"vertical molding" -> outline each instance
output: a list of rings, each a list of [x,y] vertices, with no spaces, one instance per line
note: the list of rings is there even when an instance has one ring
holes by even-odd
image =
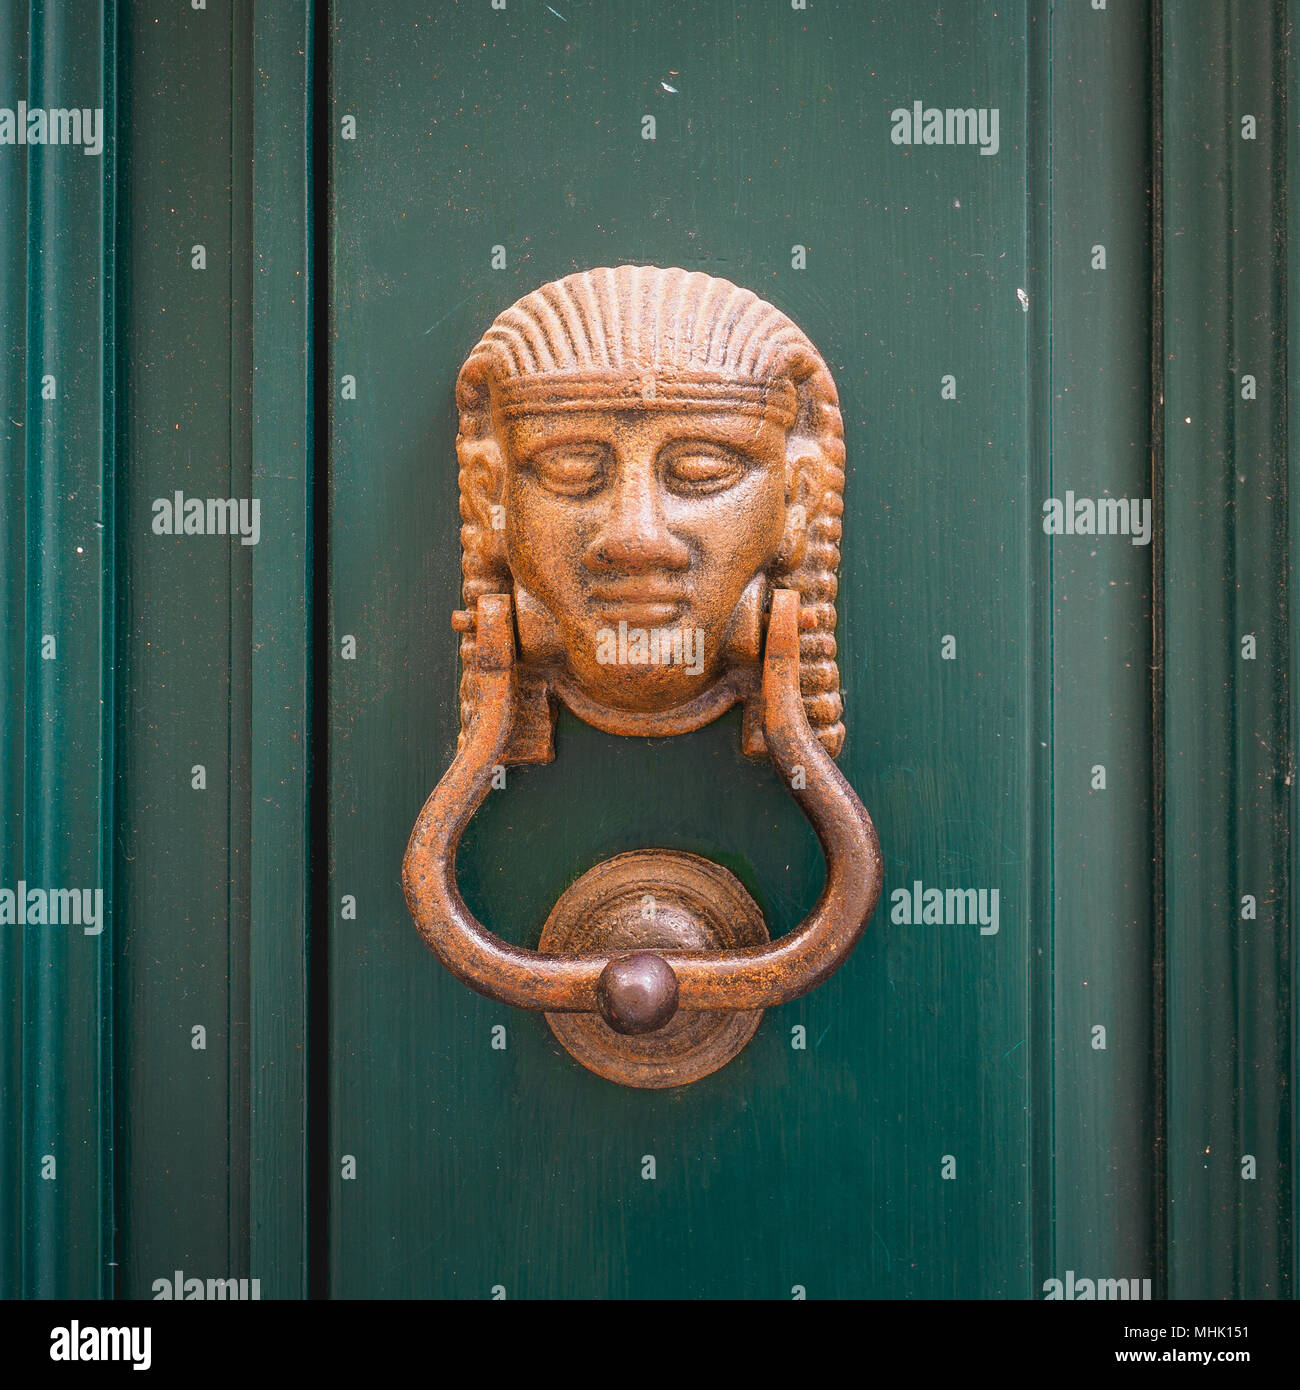
[[[1288,601],[1287,269],[1285,214],[1287,137],[1285,5],[1276,0],[1241,0],[1230,6],[1168,6],[1164,20],[1165,390],[1165,678],[1169,1294],[1176,1298],[1269,1298],[1291,1293],[1291,1018],[1289,920],[1294,803],[1292,637]],[[1242,139],[1242,116],[1257,117],[1257,138]],[[1242,377],[1256,377],[1257,398],[1242,399]],[[1255,659],[1243,658],[1242,638],[1256,639]],[[1254,897],[1256,916],[1242,918],[1244,895]],[[1243,1178],[1244,1155],[1254,1158],[1256,1177]]]
[[[252,751],[262,715],[252,687],[254,576],[255,548],[232,544],[229,551],[228,661],[230,692],[226,761],[230,774],[226,835],[228,872],[226,971],[229,986],[226,1027],[228,1190],[227,1269],[256,1274],[250,1267],[252,1157],[250,1147],[251,1088],[250,1063],[251,1027]],[[227,496],[257,497],[252,462],[253,439],[254,11],[252,5],[231,4],[229,14],[229,199],[228,242],[229,436]],[[260,498],[268,531],[294,525],[291,511],[281,517]]]
[[[33,889],[102,891],[101,728],[113,709],[103,645],[107,528],[101,485],[108,440],[104,438],[104,312],[111,247],[105,240],[103,155],[88,157],[80,146],[27,146],[27,372],[24,619],[26,632],[22,879]],[[22,1294],[28,1297],[95,1297],[105,1289],[111,1255],[104,1247],[105,1212],[111,1207],[111,1171],[102,1167],[102,1134],[110,1124],[102,1065],[111,929],[90,937],[78,926],[26,925],[22,933]],[[31,4],[26,97],[31,106],[103,106],[105,16],[99,11],[88,43],[84,18],[50,2]],[[55,379],[51,398],[42,389],[47,377]]]
[[[248,599],[234,588],[242,546],[226,537],[154,534],[154,498],[226,496],[241,467],[233,370],[232,215],[231,10],[140,0],[129,9],[122,40],[129,115],[122,132],[120,245],[128,274],[118,307],[117,353],[122,363],[119,498],[122,604],[118,636],[120,781],[115,845],[117,910],[120,1293],[148,1298],[154,1280],[178,1270],[202,1278],[247,1274],[233,1264],[249,1222],[237,1175],[249,1159],[231,1118],[239,1113],[230,1066],[242,1045],[240,964],[248,920],[231,920],[249,876],[247,854],[229,836],[249,795],[247,764],[232,763],[232,725],[246,708],[232,636],[233,606]],[[191,263],[194,244],[206,247],[205,269]],[[202,790],[190,782],[195,763],[207,769]],[[204,1027],[206,1048],[191,1045],[194,1026]]]
[[[0,78],[9,99],[104,107],[106,140],[99,158],[72,148],[7,149],[0,160],[0,197],[19,212],[0,264],[0,447],[6,482],[0,494],[0,706],[26,715],[6,722],[0,746],[0,887],[103,888],[106,930],[93,939],[72,928],[4,927],[0,941],[0,1294],[11,1297],[147,1295],[150,1279],[181,1266],[202,1277],[247,1273],[262,1279],[263,1296],[301,1297],[306,1287],[306,1067],[311,519],[309,4],[231,10],[228,44],[203,16],[190,20],[188,63],[219,54],[230,96],[229,207],[213,204],[215,149],[198,107],[163,132],[171,168],[132,167],[131,145],[159,141],[159,98],[149,86],[129,99],[125,47],[143,41],[152,13],[136,9],[129,23],[105,0],[93,31],[65,6],[4,4],[0,11]],[[222,838],[201,835],[197,817],[164,834],[155,808],[175,803],[179,760],[154,757],[156,731],[173,707],[156,694],[175,676],[177,710],[205,729],[218,681],[229,687],[227,738]],[[175,485],[192,492],[259,497],[264,524],[258,548],[197,549],[178,598],[149,527],[148,498]],[[202,863],[177,906],[184,918],[213,884],[226,884],[224,963],[157,898],[158,865],[182,855]],[[153,373],[155,317],[170,290],[173,315],[191,313],[206,343],[228,343],[228,375],[214,381],[203,358],[178,356],[164,383]],[[226,593],[220,656],[203,676],[153,664],[188,638],[185,618],[210,601],[214,577]],[[229,246],[228,283],[157,279],[196,223],[196,208]],[[159,443],[197,410],[228,423],[230,440],[201,428],[221,482],[167,456]],[[225,1049],[214,1053],[215,1091],[186,1045],[191,1011],[219,1031],[204,973],[225,999]],[[217,1092],[223,1097],[225,1146],[190,1166]],[[183,210],[176,224],[158,221],[159,189],[172,191]],[[132,1273],[117,1283],[118,1220]],[[141,961],[143,944],[168,956],[160,974]],[[57,399],[41,400],[41,376],[56,375]],[[57,660],[41,660],[45,633],[57,640]],[[58,1164],[54,1182],[40,1176],[44,1153]],[[136,260],[116,255],[136,232]],[[214,1207],[212,1178],[224,1178],[225,1194]],[[141,688],[154,692],[140,723]]]
[[[1151,491],[1154,520],[1152,547],[1151,667],[1149,680],[1152,710],[1152,881],[1151,1040],[1154,1065],[1152,1104],[1152,1229],[1155,1247],[1154,1294],[1159,1299],[1168,1298],[1167,1221],[1168,1156],[1167,1147],[1167,926],[1165,814],[1166,793],[1164,670],[1166,659],[1164,626],[1165,532],[1163,504],[1165,483],[1164,380],[1165,289],[1164,284],[1164,148],[1162,122],[1164,81],[1163,66],[1164,0],[1151,0],[1149,63],[1151,94],[1148,118],[1152,154],[1151,177],[1150,414]]]
[[[301,1297],[305,1290],[306,1046],[309,756],[311,425],[309,410],[309,21],[307,2],[192,8],[142,0],[123,35],[132,73],[120,196],[132,204],[120,227],[131,271],[123,283],[118,350],[125,381],[121,414],[124,609],[118,646],[121,688],[119,886],[122,920],[119,1095],[123,1294],[145,1298],[159,1276],[256,1278],[262,1297]],[[179,489],[187,496],[257,499],[261,536],[251,547],[232,537],[153,535],[152,502]],[[206,789],[191,789],[189,771],[195,761],[208,767]],[[190,1028],[207,1027],[207,1051],[191,1049]],[[191,265],[193,243],[206,245],[206,268]]]
[[[1030,1144],[1031,1210],[1030,1297],[1036,1297],[1055,1269],[1056,1150],[1054,1104],[1054,1016],[1051,962],[1053,954],[1054,860],[1051,830],[1054,804],[1052,699],[1053,579],[1051,546],[1035,534],[1038,549],[1033,568],[1035,596],[1027,708],[1033,712],[1031,750],[1034,797],[1028,828],[1028,853],[1034,865],[1030,931],[1031,1103]],[[1049,0],[1036,0],[1029,8],[1027,99],[1028,165],[1026,222],[1031,264],[1028,292],[1030,296],[1028,456],[1032,498],[1054,496],[1052,436],[1053,119],[1054,87],[1052,78],[1053,6]]]
[[[104,345],[101,358],[100,532],[103,538],[100,661],[101,670],[99,796],[100,803],[99,878],[103,885],[106,922],[100,950],[99,1071],[100,1112],[99,1165],[102,1199],[100,1213],[102,1258],[100,1296],[113,1299],[117,1292],[117,1249],[116,968],[118,941],[114,869],[115,863],[117,760],[117,617],[122,596],[118,583],[118,513],[116,480],[119,458],[117,409],[119,373],[117,310],[120,265],[117,254],[119,145],[118,77],[120,18],[118,0],[105,0],[101,6],[102,76],[105,142],[102,177],[102,293],[99,341]]]
[[[119,712],[106,744],[120,770],[111,860],[117,870],[117,1131],[109,1142],[118,1180],[122,1295],[146,1298],[158,1276],[259,1278],[263,1297],[302,1295],[305,1285],[307,804],[311,438],[307,401],[309,347],[307,5],[187,7],[148,1],[132,8],[120,31],[122,156],[111,219],[125,248],[111,320],[119,392],[112,420],[121,460],[114,508],[120,522],[121,605],[111,610]],[[256,547],[220,536],[178,537],[152,534],[151,503],[180,489],[189,497],[257,498],[262,531]],[[205,790],[190,788],[192,762],[208,767]],[[191,1049],[192,1025],[207,1028],[207,1050]],[[191,244],[206,245],[206,268],[191,265]]]
[[[1290,660],[1288,676],[1290,720],[1287,747],[1290,772],[1288,873],[1289,889],[1286,899],[1287,924],[1291,935],[1300,919],[1300,784],[1297,778],[1297,702],[1300,698],[1300,603],[1295,592],[1300,571],[1300,442],[1294,425],[1300,417],[1300,375],[1292,367],[1288,351],[1287,365],[1288,553],[1287,592]],[[1300,111],[1300,71],[1296,47],[1300,46],[1300,0],[1288,0],[1285,52],[1278,55],[1284,78],[1287,104],[1285,198],[1287,317],[1287,344],[1293,338],[1300,344],[1300,224],[1297,220],[1300,197],[1293,191],[1300,187],[1300,143],[1294,138],[1290,123]],[[1286,1261],[1292,1299],[1300,1288],[1297,1229],[1300,1218],[1300,1190],[1296,1170],[1300,1147],[1300,1109],[1293,1101],[1283,1121],[1288,1146],[1289,1206],[1289,1249]],[[1297,1028],[1296,1002],[1300,995],[1300,954],[1292,945],[1287,978],[1287,1005],[1283,1022],[1287,1030],[1287,1074],[1293,1089],[1300,1055],[1300,1032]]]
[[[1042,535],[1043,513],[1036,515],[1040,543],[1051,547],[1050,740],[1051,822],[1038,827],[1051,841],[1053,902],[1049,952],[1034,967],[1051,973],[1051,1112],[1037,1117],[1051,1133],[1053,1230],[1046,1278],[1155,1279],[1158,1261],[1155,1221],[1156,1079],[1153,972],[1156,933],[1152,796],[1152,549],[1123,533]],[[1151,5],[1136,3],[1097,10],[1086,4],[1053,7],[1050,43],[1051,205],[1039,254],[1050,255],[1048,382],[1037,398],[1050,452],[1050,493],[1069,512],[1069,498],[1152,500],[1151,415]]]
[[[250,955],[250,1166],[251,1170],[250,1273],[262,1279],[262,1297],[301,1298],[307,1294],[307,973],[309,968],[311,743],[313,429],[312,406],[312,144],[311,109],[313,5],[257,3],[253,23],[253,187],[252,486],[269,521],[252,561],[252,708],[256,731],[252,746]]]
[[[9,212],[8,233],[0,250],[0,491],[0,657],[0,708],[9,713],[0,724],[0,886],[15,888],[23,873],[24,772],[24,722],[15,712],[24,709],[26,664],[25,601],[26,574],[25,503],[27,374],[26,331],[26,244],[27,162],[7,150],[0,160],[0,204]],[[22,1111],[23,1013],[22,1003],[23,935],[16,927],[0,927],[0,1297],[11,1299],[21,1296],[23,1179]],[[27,89],[28,14],[26,0],[0,0],[0,92],[25,93]]]

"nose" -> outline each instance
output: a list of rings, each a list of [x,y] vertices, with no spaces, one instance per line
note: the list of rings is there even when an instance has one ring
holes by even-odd
[[[610,495],[609,507],[600,530],[588,546],[583,558],[584,565],[591,571],[635,574],[658,570],[681,570],[689,566],[690,554],[688,547],[667,529],[662,511],[657,475],[652,460],[638,459],[624,462]]]

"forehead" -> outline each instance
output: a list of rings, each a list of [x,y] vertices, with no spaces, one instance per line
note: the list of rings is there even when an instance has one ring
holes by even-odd
[[[626,449],[658,449],[674,441],[700,441],[762,453],[783,451],[786,434],[784,426],[766,415],[738,411],[631,408],[599,410],[561,410],[514,414],[496,423],[510,455],[524,458],[541,450],[567,443],[603,443],[616,452]]]

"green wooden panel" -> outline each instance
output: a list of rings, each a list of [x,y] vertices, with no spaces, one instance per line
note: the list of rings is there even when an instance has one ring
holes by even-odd
[[[1148,507],[1147,535],[1042,535],[1039,544],[1050,545],[1051,802],[1034,835],[1052,840],[1052,906],[1050,959],[1051,1101],[1034,1120],[1052,1138],[1052,1250],[1043,1277],[1158,1278],[1158,1189],[1159,1063],[1155,1030],[1157,915],[1154,828],[1152,657],[1153,598],[1158,552],[1150,510],[1153,488],[1151,365],[1153,305],[1150,187],[1152,179],[1150,5],[1129,3],[1097,11],[1088,6],[1054,6],[1041,17],[1050,30],[1050,61],[1035,72],[1045,84],[1050,152],[1050,210],[1042,241],[1050,261],[1050,301],[1044,307],[1050,341],[1040,402],[1050,476],[1043,496],[1058,499],[1137,499]]]
[[[0,374],[0,461],[4,483],[0,488],[0,541],[6,561],[0,567],[0,707],[7,712],[23,710],[26,661],[25,584],[25,435],[27,411],[26,255],[10,250],[0,257],[0,346],[4,367]],[[9,930],[0,932],[0,1225],[0,1294],[8,1299],[22,1294],[22,1203],[24,1151],[21,1115],[23,1040],[22,977],[22,942]],[[13,887],[23,876],[24,730],[22,718],[9,715],[0,724],[0,884]],[[28,7],[8,0],[0,9],[0,82],[7,92],[27,89]],[[26,228],[27,170],[26,160],[0,160],[0,203],[17,229]]]
[[[1028,1010],[1038,940],[1034,773],[1045,711],[1034,702],[1039,591],[1046,568],[1038,461],[1030,459],[1028,351],[1037,324],[1016,293],[1027,285],[1027,15],[1024,5],[972,5],[928,15],[887,5],[563,5],[333,8],[332,72],[330,766],[331,1292],[342,1296],[573,1297],[811,1296],[1025,1296],[1031,1293],[1030,1083],[1037,1046]],[[880,825],[890,890],[913,883],[998,889],[1001,930],[890,924],[888,899],[854,959],[817,993],[772,1013],[737,1063],[679,1094],[627,1093],[584,1072],[555,1045],[540,1017],[512,1014],[457,985],[425,951],[406,916],[397,871],[413,818],[454,749],[457,671],[448,611],[460,601],[452,385],[459,364],[493,315],[527,289],[576,268],[631,260],[706,269],[750,286],[790,313],[828,358],[842,394],[849,456],[840,635],[849,732],[842,765]],[[714,856],[737,871],[782,933],[813,903],[823,870],[813,838],[770,770],[743,762],[736,718],[673,741],[618,740],[562,718],[555,765],[514,771],[471,828],[459,860],[468,903],[507,938],[533,943],[555,896],[584,869],[620,849],[664,844]],[[916,99],[948,106],[949,99],[1001,110],[1000,151],[893,145],[889,112]],[[790,1049],[794,1024],[807,1026],[809,1050]],[[488,1046],[494,1024],[509,1029],[504,1053]],[[793,245],[808,247],[808,269],[791,270]],[[641,140],[642,114],[656,115],[657,139]],[[658,1178],[641,1180],[642,1155],[656,1155]],[[957,377],[957,401],[941,400],[943,375]],[[343,894],[357,897],[356,921],[340,916]],[[507,248],[507,269],[489,269],[495,244]],[[357,400],[341,398],[343,375],[357,377]]]
[[[103,519],[111,506],[112,364],[103,347],[112,320],[111,161],[66,143],[5,150],[4,207],[11,236],[0,295],[6,363],[3,647],[4,653],[3,888],[45,895],[46,922],[0,927],[7,1025],[3,1036],[4,1116],[3,1287],[9,1294],[95,1296],[111,1285],[111,1112],[106,1002],[111,987],[113,927],[104,834],[111,812],[99,754],[114,712],[108,653],[113,598],[111,544]],[[75,92],[80,107],[113,109],[111,13],[96,5],[77,16],[54,4],[4,7],[4,77],[35,109],[64,105]],[[94,924],[64,917],[70,892],[92,910]]]
[[[1166,888],[1168,908],[1169,1293],[1175,1297],[1275,1297],[1292,1293],[1294,1170],[1291,839],[1295,825],[1293,616],[1287,415],[1289,381],[1287,204],[1288,90],[1295,91],[1286,6],[1254,0],[1230,6],[1165,7],[1165,407]]]
[[[314,469],[311,362],[311,256],[310,109],[312,16],[309,4],[257,6],[250,53],[254,126],[252,225],[253,276],[251,486],[268,522],[253,558],[251,598],[251,682],[249,1056],[250,1271],[261,1280],[262,1297],[303,1297],[307,1290],[307,981],[309,962],[311,731],[308,709],[312,655],[310,608]]]
[[[131,674],[122,699],[119,900],[125,923],[118,1002],[120,1031],[122,1292],[146,1297],[154,1280],[180,1270],[202,1277],[246,1272],[248,1211],[239,1187],[248,1159],[236,1079],[247,1025],[248,764],[240,740],[248,720],[247,639],[236,645],[237,624],[247,605],[248,548],[221,536],[155,535],[153,503],[157,498],[248,496],[249,457],[240,415],[248,409],[247,382],[237,376],[237,358],[249,326],[242,181],[232,184],[232,171],[247,163],[248,143],[235,146],[232,70],[241,35],[225,13],[162,4],[132,7],[124,82],[129,95],[129,177],[122,191],[122,243],[127,260],[122,350],[128,366],[124,401],[122,547],[126,604],[122,617],[120,663]],[[193,246],[205,247],[206,270],[192,268]],[[206,1029],[206,1051],[191,1046],[195,1026]]]
[[[309,421],[308,6],[141,5],[130,13],[130,158],[121,225],[130,260],[122,344],[126,373],[123,527],[126,594],[120,662],[128,676],[123,704],[120,894],[126,925],[119,1006],[123,1140],[121,1171],[123,1293],[142,1297],[163,1276],[259,1277],[262,1296],[303,1296],[306,1286],[306,1007],[309,799],[308,670],[312,434]],[[156,535],[153,503],[180,490],[186,498],[245,498],[259,507],[256,543],[225,535]],[[192,1047],[194,1026],[206,1028],[206,1051]]]
[[[1300,434],[1290,423],[1300,419],[1300,374],[1293,370],[1288,353],[1286,380],[1288,425],[1286,447],[1288,463],[1287,564],[1289,633],[1289,682],[1292,710],[1289,743],[1294,759],[1297,740],[1295,691],[1300,690],[1300,606],[1296,602],[1295,576],[1300,573],[1300,489],[1294,482],[1300,475]],[[1290,810],[1285,828],[1278,826],[1278,853],[1289,874],[1286,910],[1291,929],[1300,918],[1300,811],[1300,784],[1292,777]],[[1300,1108],[1291,1102],[1284,1137],[1289,1145],[1290,1208],[1279,1213],[1289,1232],[1290,1290],[1292,1298],[1300,1282],[1300,1254],[1295,1236],[1300,1215],[1300,1189],[1296,1169],[1300,1146]],[[1300,209],[1294,196],[1285,199],[1287,251],[1287,343],[1293,335],[1300,343],[1300,296],[1293,291],[1300,275]],[[1300,110],[1300,83],[1295,36],[1300,30],[1300,2],[1290,0],[1287,10],[1289,29],[1285,76],[1288,111]],[[1288,1075],[1293,1086],[1298,1058],[1296,1001],[1300,996],[1300,953],[1290,950],[1285,1006],[1291,1038]],[[1300,187],[1300,143],[1289,137],[1285,143],[1285,189]]]
[[[104,5],[88,13],[46,3],[2,8],[4,101],[104,109],[104,151],[89,158],[77,147],[3,148],[0,189],[13,238],[0,262],[0,337],[4,358],[0,702],[7,713],[0,756],[0,886],[102,890],[104,932],[36,926],[0,928],[0,1119],[0,1293],[39,1296],[149,1295],[161,1276],[259,1276],[264,1297],[306,1292],[306,1003],[309,815],[310,515],[309,7],[304,2],[257,15],[248,6]],[[179,489],[188,497],[258,498],[263,523],[256,547],[225,536],[156,534],[154,501]],[[206,1029],[206,1049],[191,1046],[194,1026]]]

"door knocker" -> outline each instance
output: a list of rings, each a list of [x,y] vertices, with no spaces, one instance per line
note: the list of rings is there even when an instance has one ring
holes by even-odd
[[[573,274],[530,293],[500,314],[464,363],[457,385],[464,608],[452,616],[461,637],[461,730],[457,755],[418,816],[402,867],[405,892],[414,923],[437,958],[465,984],[508,1005],[545,1011],[553,1032],[576,1059],[602,1077],[637,1088],[693,1082],[734,1058],[754,1034],[763,1010],[811,991],[847,959],[877,903],[883,870],[872,820],[833,761],[845,738],[834,632],[844,473],[843,430],[836,389],[824,361],[792,320],[752,293],[718,277],[676,269],[625,266]],[[472,916],[456,888],[455,857],[461,834],[489,791],[495,765],[551,762],[557,701],[601,731],[658,737],[697,729],[741,701],[743,752],[770,759],[816,830],[827,860],[824,891],[799,928],[772,942],[758,906],[731,872],[695,855],[643,848],[602,862],[575,882],[554,905],[535,952],[502,941]]]

